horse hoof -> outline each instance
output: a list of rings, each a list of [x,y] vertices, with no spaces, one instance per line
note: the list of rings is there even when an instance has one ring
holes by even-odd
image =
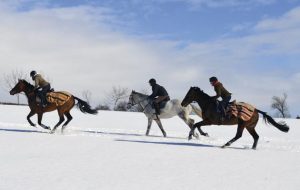
[[[200,138],[198,134],[195,134],[194,136],[198,141]]]
[[[204,136],[209,137],[208,133],[205,133]]]

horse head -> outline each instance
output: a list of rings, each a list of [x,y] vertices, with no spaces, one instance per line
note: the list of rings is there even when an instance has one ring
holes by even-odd
[[[147,99],[148,96],[144,94],[137,92],[133,90],[132,90],[131,94],[129,96],[129,100],[127,104],[127,108],[129,109],[131,107],[136,105],[140,103],[146,99]]]
[[[14,95],[22,92],[32,92],[34,90],[34,86],[27,82],[26,80],[22,79],[18,79],[18,81],[16,85],[11,89],[10,94],[10,95]]]
[[[133,89],[130,95],[129,94],[129,99],[127,105],[127,109],[129,109],[133,106],[135,105],[134,98],[133,100],[133,95],[135,92]]]
[[[24,81],[25,80],[18,79],[18,83],[10,90],[10,95],[14,95],[21,92],[24,92],[26,88]]]
[[[192,102],[197,100],[198,92],[201,91],[200,88],[196,87],[191,87],[187,93],[181,104],[184,108],[185,107],[189,104],[192,103]]]

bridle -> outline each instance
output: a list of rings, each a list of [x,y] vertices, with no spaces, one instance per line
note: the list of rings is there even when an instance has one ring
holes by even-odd
[[[127,103],[133,106],[136,105],[138,105],[142,107],[142,111],[143,113],[148,106],[149,104],[150,106],[150,102],[148,102],[145,106],[144,108],[143,105],[140,103],[146,100],[148,99],[146,98],[138,102],[135,101],[132,94],[129,96],[129,100],[131,100],[131,102]]]

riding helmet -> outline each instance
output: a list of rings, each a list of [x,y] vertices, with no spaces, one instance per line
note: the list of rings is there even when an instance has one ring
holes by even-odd
[[[151,85],[156,84],[156,80],[153,78],[152,77],[149,81],[149,82]]]
[[[33,71],[30,72],[30,76],[33,77],[37,74],[37,72],[33,70]]]
[[[209,80],[210,82],[214,82],[218,81],[217,77],[213,76],[214,77],[210,77]]]

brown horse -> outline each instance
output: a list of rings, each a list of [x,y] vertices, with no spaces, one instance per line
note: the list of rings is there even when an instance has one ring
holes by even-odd
[[[259,137],[255,130],[255,126],[256,126],[259,119],[259,113],[263,115],[264,120],[271,124],[280,130],[284,132],[288,132],[289,128],[286,124],[282,122],[278,123],[270,116],[266,114],[266,113],[255,108],[252,115],[250,119],[246,121],[239,117],[232,115],[231,117],[224,120],[220,120],[220,113],[218,113],[217,109],[216,101],[197,87],[191,87],[181,104],[182,106],[186,106],[192,102],[195,101],[198,103],[202,110],[202,116],[203,120],[195,124],[191,129],[189,135],[189,139],[191,139],[193,134],[196,127],[200,130],[201,126],[212,125],[233,125],[238,124],[237,132],[235,137],[222,146],[222,148],[229,146],[234,142],[241,137],[243,132],[244,128],[246,128],[253,138],[254,142],[252,148],[256,149],[257,144]]]
[[[51,128],[42,124],[42,121],[43,113],[52,111],[57,110],[58,112],[59,117],[59,121],[54,127],[51,131],[50,133],[54,133],[56,129],[65,119],[64,118],[64,114],[67,118],[67,121],[63,124],[62,128],[62,132],[63,132],[68,123],[72,120],[72,115],[71,117],[70,111],[73,107],[75,104],[75,100],[79,101],[78,102],[77,104],[79,108],[83,113],[96,114],[97,114],[97,110],[91,109],[90,105],[86,102],[72,95],[71,95],[67,98],[64,100],[62,100],[62,103],[58,105],[55,103],[50,103],[46,107],[42,108],[37,102],[36,99],[36,95],[34,91],[34,86],[29,83],[25,80],[19,80],[17,84],[15,86],[10,92],[11,95],[14,95],[18,93],[24,92],[28,100],[28,104],[31,110],[27,117],[27,119],[30,124],[30,125],[35,127],[35,124],[29,118],[36,114],[38,115],[38,124],[45,129],[49,129],[50,130]],[[61,92],[53,92],[56,93],[63,93]]]

